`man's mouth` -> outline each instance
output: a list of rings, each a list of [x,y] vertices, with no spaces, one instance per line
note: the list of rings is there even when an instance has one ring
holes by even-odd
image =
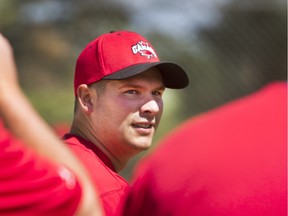
[[[135,123],[137,124],[133,124],[131,125],[135,128],[141,128],[148,129],[152,128],[153,125],[149,123]]]

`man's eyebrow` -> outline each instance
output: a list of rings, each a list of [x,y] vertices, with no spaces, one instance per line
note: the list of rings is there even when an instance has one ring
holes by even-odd
[[[160,86],[154,90],[159,90],[164,91],[165,90],[165,86],[163,85]]]
[[[122,83],[120,87],[121,88],[143,88],[143,86],[139,84],[136,84],[131,81],[132,82],[128,81],[123,83]],[[165,86],[163,84],[159,84],[159,86],[154,88],[154,90],[165,90]]]

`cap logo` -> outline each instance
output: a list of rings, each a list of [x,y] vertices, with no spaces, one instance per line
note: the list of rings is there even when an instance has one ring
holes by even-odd
[[[137,45],[132,46],[132,50],[133,54],[141,53],[140,54],[141,56],[145,56],[149,59],[153,57],[157,57],[156,53],[152,47],[147,43],[142,41],[141,41],[136,44]]]

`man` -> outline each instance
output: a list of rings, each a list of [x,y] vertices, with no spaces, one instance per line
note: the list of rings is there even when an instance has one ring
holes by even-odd
[[[13,57],[12,49],[8,41],[0,33],[0,133],[0,215],[59,215],[63,216],[67,215],[102,215],[102,209],[96,198],[95,191],[90,179],[82,165],[78,161],[69,150],[57,137],[35,111],[23,93],[18,83],[16,68]]]
[[[254,216],[287,216],[287,145],[287,83],[276,82],[269,85],[251,95],[227,104],[219,108],[190,120],[170,134],[160,145],[156,151],[141,161],[134,176],[131,192],[128,197],[123,215],[151,216],[155,215],[160,216],[188,215],[207,216],[241,216],[245,215]]]
[[[74,89],[76,97],[74,119],[71,127],[70,134],[65,135],[65,140],[87,167],[91,174],[95,184],[98,188],[106,215],[119,215],[123,201],[129,188],[128,183],[117,173],[124,168],[129,159],[140,152],[149,148],[160,120],[163,109],[162,97],[165,87],[179,89],[188,86],[188,78],[183,69],[174,63],[166,62],[160,62],[155,50],[147,39],[137,33],[129,31],[118,31],[102,35],[88,44],[79,56],[76,65],[74,84]]]

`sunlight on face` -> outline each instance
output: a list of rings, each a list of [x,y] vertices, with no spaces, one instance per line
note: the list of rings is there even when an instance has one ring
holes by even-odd
[[[107,81],[106,87],[104,92],[97,100],[91,118],[94,136],[114,155],[121,154],[133,154],[142,150],[148,149],[151,145],[153,136],[159,124],[163,110],[163,103],[162,96],[165,89],[160,72],[155,67],[140,74],[127,79]]]

